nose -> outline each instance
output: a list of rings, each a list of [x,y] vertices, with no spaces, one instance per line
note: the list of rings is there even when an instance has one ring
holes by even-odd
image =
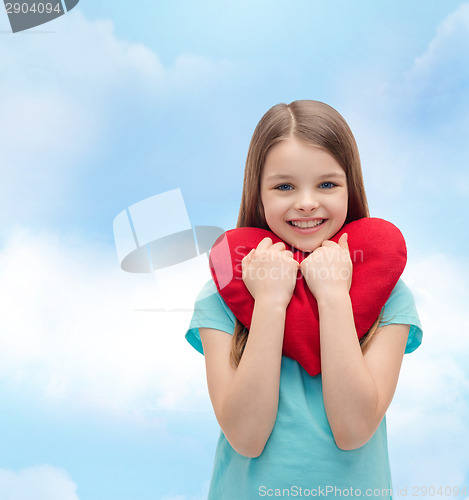
[[[313,193],[309,192],[301,192],[303,193],[298,193],[298,197],[295,204],[295,208],[299,211],[304,212],[311,212],[316,209],[319,205],[318,199]]]

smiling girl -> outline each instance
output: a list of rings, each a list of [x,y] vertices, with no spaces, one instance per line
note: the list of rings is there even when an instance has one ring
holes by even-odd
[[[260,496],[301,496],[319,496],[338,497],[354,495],[390,498],[392,488],[387,445],[385,414],[394,394],[404,353],[413,351],[420,345],[422,332],[411,292],[400,279],[384,307],[386,322],[381,314],[361,342],[357,336],[349,292],[353,268],[345,234],[335,243],[330,240],[346,223],[369,216],[357,146],[347,123],[332,107],[314,100],[275,105],[265,114],[255,129],[247,157],[242,198],[237,227],[250,226],[270,230],[285,243],[264,239],[242,261],[244,283],[255,300],[250,331],[237,320],[210,281],[200,293],[186,339],[205,356],[208,390],[221,431],[217,447],[209,499],[224,500],[254,499]],[[298,362],[282,355],[286,311],[300,271],[318,304],[322,374],[310,376]],[[288,248],[300,250],[309,254],[299,265]]]

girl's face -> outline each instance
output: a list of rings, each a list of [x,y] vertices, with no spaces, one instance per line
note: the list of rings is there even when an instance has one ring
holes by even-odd
[[[267,223],[271,231],[288,244],[304,252],[312,252],[326,240],[331,238],[341,229],[347,216],[348,192],[345,172],[334,158],[322,148],[292,138],[288,138],[274,145],[267,154],[261,178],[261,198]]]

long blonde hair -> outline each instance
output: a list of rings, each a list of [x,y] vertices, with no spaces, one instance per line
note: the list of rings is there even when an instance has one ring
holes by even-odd
[[[348,209],[345,224],[364,217],[369,217],[369,212],[364,185],[358,148],[352,132],[343,117],[333,108],[321,102],[309,100],[301,100],[286,104],[277,104],[267,111],[256,126],[250,144],[247,156],[240,209],[236,227],[257,227],[269,230],[264,213],[260,193],[262,171],[268,151],[274,144],[291,137],[324,149],[335,158],[346,174],[348,193]],[[238,367],[249,334],[248,329],[237,319],[232,339],[231,358],[233,365]],[[382,318],[382,312],[370,329],[360,341],[363,352],[376,331]]]

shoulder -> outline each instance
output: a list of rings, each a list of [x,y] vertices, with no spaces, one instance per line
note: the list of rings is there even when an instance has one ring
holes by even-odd
[[[410,326],[408,338],[405,353],[413,352],[421,344],[423,332],[422,327],[415,303],[414,297],[412,292],[402,279],[400,279],[392,291],[384,307],[384,314],[380,325],[401,324],[405,324]]]
[[[200,313],[202,311],[211,315],[219,315],[225,318],[229,318],[231,322],[235,323],[235,318],[233,314],[218,291],[214,282],[211,278],[201,289],[197,296],[194,308],[194,312]]]
[[[189,327],[185,335],[186,340],[197,350],[203,354],[203,349],[200,337],[199,328],[208,328],[223,331],[233,335],[236,318],[228,307],[219,293],[214,282],[211,278],[201,289],[195,301],[194,310]]]
[[[410,289],[405,282],[400,278],[391,293],[388,301],[403,300],[413,300],[413,295]]]

